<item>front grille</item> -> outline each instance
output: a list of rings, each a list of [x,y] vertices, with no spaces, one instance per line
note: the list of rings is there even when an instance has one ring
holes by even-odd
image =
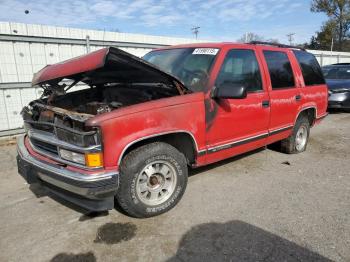
[[[46,152],[52,155],[53,154],[57,156],[58,156],[58,150],[57,146],[41,141],[34,138],[30,138],[30,140],[33,146],[38,149],[44,152]]]
[[[50,123],[36,122],[33,122],[29,123],[29,124],[31,128],[47,132],[53,133],[54,131],[54,126]]]

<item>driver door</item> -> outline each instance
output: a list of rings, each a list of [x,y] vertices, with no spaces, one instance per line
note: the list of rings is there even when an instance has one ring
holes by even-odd
[[[239,99],[212,98],[210,102],[211,106],[206,105],[206,123],[207,133],[206,133],[208,153],[207,158],[208,163],[214,162],[234,155],[240,154],[265,145],[267,140],[270,111],[270,106],[269,95],[267,91],[267,86],[262,77],[261,66],[258,60],[254,49],[230,49],[226,54],[215,82],[215,88],[220,88],[225,82],[225,86],[232,84],[232,88],[244,85],[247,89],[247,97]]]

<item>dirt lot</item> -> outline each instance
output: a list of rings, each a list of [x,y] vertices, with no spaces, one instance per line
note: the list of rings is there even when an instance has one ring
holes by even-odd
[[[299,155],[285,155],[269,149],[263,150],[191,172],[188,187],[184,197],[178,206],[167,214],[151,219],[132,219],[115,210],[95,216],[85,214],[84,211],[58,199],[36,186],[29,188],[17,173],[15,159],[16,154],[14,145],[0,147],[1,166],[0,203],[0,261],[187,261],[323,261],[350,261],[350,114],[331,114],[320,126],[313,128],[307,152]]]

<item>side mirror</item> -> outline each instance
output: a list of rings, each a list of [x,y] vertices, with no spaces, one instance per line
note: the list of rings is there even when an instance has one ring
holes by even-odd
[[[243,99],[247,97],[247,87],[241,84],[232,83],[228,82],[224,82],[219,86],[214,89],[212,94],[212,98],[217,99],[217,98],[230,99]]]

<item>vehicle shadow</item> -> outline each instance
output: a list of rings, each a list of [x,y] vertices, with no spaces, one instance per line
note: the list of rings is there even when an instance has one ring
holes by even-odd
[[[218,223],[208,223],[195,226],[186,233],[182,238],[179,244],[178,250],[174,256],[167,260],[168,262],[179,261],[247,261],[322,261],[333,261],[327,258],[285,239],[257,227],[241,221],[231,221],[222,224]]]
[[[350,109],[328,109],[328,113],[331,114],[339,114],[350,113]]]
[[[30,185],[29,187],[32,192],[37,198],[41,198],[45,196],[49,197],[55,201],[83,215],[78,220],[82,222],[88,220],[94,219],[95,217],[99,217],[108,215],[109,211],[101,212],[91,212],[66,200],[61,198],[44,187],[41,186],[40,183]],[[196,168],[189,168],[189,177],[194,176],[207,171],[230,163],[236,161],[243,159],[257,153],[264,151],[268,147],[263,147],[237,156],[235,156],[227,159],[211,164],[202,167]],[[128,215],[120,206],[116,200],[114,207],[116,211],[127,216]],[[269,146],[268,149],[272,149]]]
[[[75,254],[71,253],[62,253],[58,254],[49,261],[52,262],[93,262],[97,261],[95,256],[93,252],[89,251],[91,252]]]
[[[95,217],[104,216],[106,212],[91,212],[64,199],[59,197],[48,189],[41,185],[41,183],[34,183],[29,186],[29,188],[34,195],[38,198],[48,197],[72,210],[73,210],[83,215],[79,218],[79,221],[83,221],[91,219]],[[43,199],[42,201],[41,199],[40,203],[44,203]],[[108,215],[108,211],[106,211],[107,213]]]

